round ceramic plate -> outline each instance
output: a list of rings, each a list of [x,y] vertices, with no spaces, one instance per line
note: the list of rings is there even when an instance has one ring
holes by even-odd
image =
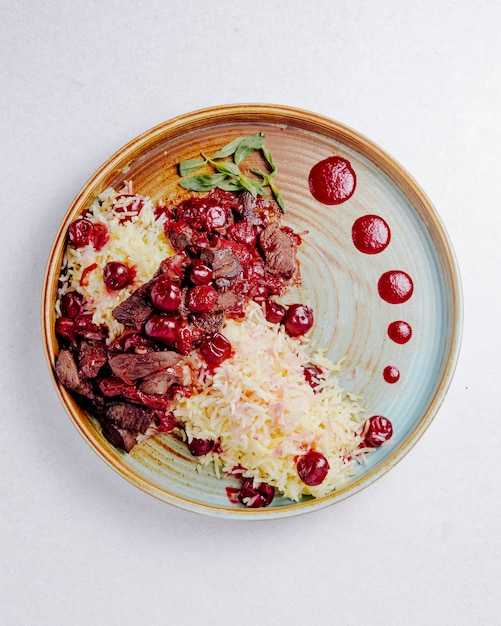
[[[216,478],[210,467],[201,469],[183,444],[170,435],[160,435],[136,446],[129,455],[107,443],[95,422],[81,409],[68,392],[53,378],[62,402],[78,430],[101,458],[133,485],[164,501],[195,512],[236,518],[257,519],[290,516],[326,507],[360,491],[387,472],[412,448],[434,418],[450,384],[458,355],[461,330],[461,297],[458,270],[447,234],[430,201],[409,174],[374,143],[343,125],[313,113],[279,106],[244,105],[216,107],[184,115],[150,130],[118,151],[97,171],[74,200],[59,229],[50,256],[44,284],[43,321],[46,356],[52,371],[58,349],[54,331],[56,291],[68,224],[87,210],[95,196],[108,187],[120,188],[124,182],[132,179],[136,193],[150,196],[154,202],[179,195],[177,164],[182,160],[199,157],[201,151],[211,154],[236,137],[262,132],[279,169],[275,180],[286,204],[285,224],[305,234],[298,252],[303,280],[297,299],[310,302],[315,311],[314,341],[324,347],[334,362],[344,358],[340,378],[344,389],[361,397],[370,415],[385,415],[394,426],[392,441],[370,453],[368,462],[345,488],[319,499],[306,498],[298,503],[278,497],[266,509],[248,509],[230,501],[227,488],[238,484]],[[357,176],[356,191],[350,199],[334,207],[320,203],[310,194],[308,175],[315,164],[333,154],[349,160]],[[391,228],[391,243],[379,254],[366,254],[355,247],[351,231],[358,217],[376,214]],[[382,298],[377,287],[382,274],[397,270],[411,277],[414,289],[408,301],[394,304]],[[393,341],[388,334],[389,324],[402,319],[412,327],[412,338],[404,344]],[[386,382],[383,371],[390,365],[401,374],[397,382]]]

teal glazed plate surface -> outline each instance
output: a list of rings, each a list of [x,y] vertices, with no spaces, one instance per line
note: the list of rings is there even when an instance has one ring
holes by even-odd
[[[441,220],[424,192],[405,170],[373,142],[341,124],[317,114],[288,107],[252,104],[215,107],[183,115],[156,127],[128,143],[99,168],[75,199],[60,226],[51,250],[45,278],[42,313],[46,357],[52,373],[58,348],[54,331],[56,295],[68,224],[87,210],[95,196],[110,185],[118,189],[127,180],[133,180],[135,192],[150,196],[154,202],[179,195],[177,164],[184,159],[197,158],[201,151],[211,154],[236,137],[262,131],[279,170],[275,181],[287,205],[283,223],[304,234],[298,255],[301,264],[302,286],[286,300],[309,302],[315,311],[314,342],[325,348],[332,361],[343,360],[339,379],[345,390],[360,397],[370,415],[383,415],[393,422],[393,439],[369,455],[369,460],[346,487],[319,499],[307,498],[298,503],[278,497],[265,509],[249,509],[229,501],[227,487],[238,486],[234,481],[216,478],[210,467],[200,468],[183,443],[168,435],[160,435],[137,445],[129,455],[113,447],[102,435],[98,426],[54,377],[54,382],[62,403],[79,432],[100,457],[130,483],[164,502],[195,512],[238,519],[264,519],[291,516],[322,509],[359,492],[389,471],[417,442],[435,417],[450,385],[458,357],[462,325],[462,304],[459,274],[452,247]],[[326,205],[314,199],[307,180],[313,166],[332,155],[348,159],[356,175],[355,193],[340,205]],[[387,226],[392,237],[385,248],[369,255],[357,237],[357,226],[366,215],[378,216]],[[410,339],[404,343],[387,330],[400,320],[413,330]]]

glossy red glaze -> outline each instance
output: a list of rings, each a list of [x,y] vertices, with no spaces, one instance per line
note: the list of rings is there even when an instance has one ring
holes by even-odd
[[[381,298],[391,304],[400,304],[409,300],[413,293],[414,286],[411,277],[405,272],[398,270],[391,270],[383,274],[378,281],[378,291]]]
[[[332,156],[314,165],[310,172],[308,181],[310,190],[314,198],[320,202],[327,205],[337,205],[347,200],[353,195],[356,185],[356,176],[349,161],[339,156]]]
[[[400,371],[394,366],[388,366],[384,368],[383,373],[383,377],[386,382],[390,384],[395,384],[393,383],[399,382],[398,381],[400,377]]]
[[[407,322],[400,320],[393,322],[389,324],[388,329],[388,335],[390,339],[396,343],[401,344],[405,344],[411,339],[412,335],[412,327]]]
[[[391,237],[390,229],[387,223],[380,217],[376,215],[366,215],[357,219],[352,226],[352,239],[355,246],[360,252],[367,254],[376,254],[381,252],[389,245]]]

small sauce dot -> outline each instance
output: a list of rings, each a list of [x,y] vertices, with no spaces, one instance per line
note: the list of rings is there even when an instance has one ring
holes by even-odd
[[[381,298],[391,304],[400,304],[409,300],[413,293],[413,282],[410,276],[405,272],[398,270],[391,270],[383,274],[378,281],[378,291]]]
[[[352,226],[352,239],[355,246],[360,252],[367,254],[376,254],[381,252],[387,247],[390,242],[391,236],[390,228],[384,219],[376,215],[366,215],[357,219]]]
[[[310,172],[308,180],[310,191],[315,199],[324,204],[329,205],[336,205],[346,201],[353,195],[356,185],[356,175],[349,161],[339,156],[331,156],[321,161],[314,165]]]
[[[400,373],[398,369],[396,367],[392,366],[386,366],[383,371],[383,375],[384,379],[387,383],[392,384],[396,383],[399,379],[400,377]]]
[[[408,342],[411,338],[412,334],[412,327],[406,322],[402,320],[398,320],[389,324],[388,329],[388,335],[391,340],[398,344],[404,344]]]

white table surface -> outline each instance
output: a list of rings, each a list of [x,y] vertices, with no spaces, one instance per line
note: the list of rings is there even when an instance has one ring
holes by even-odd
[[[497,0],[436,0],[212,2],[189,0],[136,2],[47,0],[39,2],[0,0],[1,289],[2,298],[0,402],[0,623],[7,625],[153,624],[474,625],[500,624],[501,526],[501,407],[498,378],[500,370],[501,86],[501,3]],[[201,516],[166,505],[135,489],[106,466],[84,442],[60,405],[47,370],[41,343],[40,306],[43,271],[54,234],[70,202],[96,168],[126,142],[155,125],[180,114],[213,105],[245,102],[278,103],[311,110],[343,122],[373,139],[410,171],[433,201],[453,241],[462,274],[465,308],[462,354],[448,396],[426,435],[400,464],[371,487],[352,498],[313,514],[268,522],[240,522]]]

